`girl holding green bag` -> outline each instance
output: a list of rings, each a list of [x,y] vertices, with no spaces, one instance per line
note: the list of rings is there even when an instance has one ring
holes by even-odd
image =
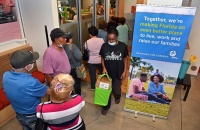
[[[112,92],[114,95],[116,104],[119,104],[121,96],[121,88],[122,80],[125,79],[127,67],[127,60],[128,52],[126,44],[117,40],[118,38],[118,32],[116,28],[110,28],[112,29],[108,30],[108,42],[104,43],[102,46],[99,54],[101,55],[103,69],[103,73],[105,73],[109,75],[111,77],[112,81]],[[110,108],[111,104],[111,93],[108,102],[109,103],[105,106],[103,106],[103,108],[101,112],[104,116]]]

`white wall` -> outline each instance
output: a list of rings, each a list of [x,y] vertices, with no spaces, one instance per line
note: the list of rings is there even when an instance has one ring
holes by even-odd
[[[185,51],[184,59],[187,60],[189,60],[189,57],[192,55],[196,55],[198,58],[198,62],[194,63],[196,64],[192,64],[190,65],[194,65],[198,67],[199,69],[200,63],[200,36],[199,38],[200,30],[200,24],[199,26],[200,22],[200,0],[193,0],[192,2],[192,6],[197,7],[199,8],[197,9],[196,13],[192,27],[190,35],[189,40],[188,39],[189,43],[190,49]],[[195,75],[198,73],[198,69],[195,71],[193,71],[189,68],[187,73]]]
[[[40,58],[37,61],[38,68],[41,69],[42,65],[42,59],[45,49],[46,51],[47,46],[44,26],[47,25],[49,35],[51,30],[54,28],[59,27],[58,15],[57,8],[57,1],[55,0],[19,0],[22,17],[23,24],[25,33],[25,37],[27,38],[27,43],[31,45],[32,46],[34,51],[36,51],[40,54]],[[51,45],[51,41],[49,37],[49,39]]]
[[[170,5],[181,6],[182,4],[182,0],[148,0],[147,3],[147,4],[151,4],[164,5]]]
[[[125,0],[124,7],[124,13],[131,13],[131,6],[136,6],[137,2],[137,0]]]

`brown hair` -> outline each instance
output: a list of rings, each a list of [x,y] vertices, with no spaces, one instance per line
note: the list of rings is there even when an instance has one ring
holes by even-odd
[[[55,76],[51,83],[51,96],[52,100],[62,102],[60,101],[64,101],[68,99],[69,99],[69,97],[73,89],[74,81],[74,80],[71,75],[67,74],[57,74],[59,75]]]
[[[110,19],[112,20],[110,21],[116,21],[116,17],[114,16],[113,15]]]
[[[105,30],[103,29],[107,28],[107,22],[104,20],[103,20],[99,22],[99,29]]]
[[[120,17],[119,20],[119,24],[120,22],[123,26],[125,24],[126,20],[124,17]]]

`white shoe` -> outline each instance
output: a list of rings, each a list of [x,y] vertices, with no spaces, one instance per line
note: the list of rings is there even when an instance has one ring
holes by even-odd
[[[95,89],[91,89],[91,91],[95,91]]]

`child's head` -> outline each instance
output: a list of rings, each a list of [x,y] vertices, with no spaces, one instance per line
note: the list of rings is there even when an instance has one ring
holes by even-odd
[[[67,100],[70,96],[73,89],[74,81],[74,80],[71,75],[67,74],[57,74],[59,75],[55,76],[51,83],[51,98],[53,99],[50,99],[56,101],[61,102]]]

